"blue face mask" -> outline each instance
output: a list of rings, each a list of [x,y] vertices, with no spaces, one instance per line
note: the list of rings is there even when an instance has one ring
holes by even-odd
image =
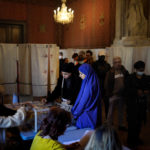
[[[136,71],[137,75],[141,76],[145,73],[143,72],[137,71],[137,73]]]

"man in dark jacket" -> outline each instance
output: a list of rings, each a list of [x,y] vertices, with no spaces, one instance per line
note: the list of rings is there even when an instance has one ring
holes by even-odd
[[[108,105],[109,105],[107,100],[105,100],[104,94],[105,96],[104,83],[106,75],[106,74],[111,68],[111,66],[105,61],[106,51],[107,50],[101,50],[100,52],[99,50],[98,56],[98,60],[94,62],[92,66],[97,74],[98,77],[100,82],[100,86],[102,98],[104,102],[105,108],[105,114],[107,114],[108,110]],[[107,118],[107,115],[106,116]]]
[[[149,82],[150,83],[148,76],[147,76],[144,74],[145,64],[143,61],[139,61],[134,64],[134,68],[136,69],[136,72],[135,72],[128,77],[126,83],[126,87],[127,105],[127,112],[128,130],[128,139],[127,139],[129,146],[131,146],[133,147],[140,143],[141,141],[139,138],[140,133],[143,121],[144,122],[146,122],[146,114],[147,100],[147,96],[149,92],[150,88]]]
[[[113,67],[107,73],[105,80],[105,95],[106,99],[109,103],[109,106],[106,106],[109,108],[107,118],[108,123],[113,124],[113,116],[116,103],[117,105],[118,103],[118,112],[119,128],[120,130],[124,130],[125,128],[123,125],[123,117],[125,101],[123,97],[124,90],[125,84],[125,80],[128,75],[128,72],[121,63],[121,58],[119,57],[115,57],[113,60]]]
[[[97,74],[98,78],[99,78],[100,84],[101,94],[103,98],[105,93],[104,90],[104,83],[106,75],[106,74],[111,68],[111,66],[105,61],[106,51],[107,50],[101,50],[98,55],[98,60],[94,62],[92,66]]]
[[[62,67],[62,69],[61,74],[59,78],[56,86],[53,92],[50,95],[50,91],[47,99],[48,103],[50,100],[51,102],[59,98],[61,98],[61,100],[67,102],[67,104],[71,104],[72,105],[74,104],[76,99],[78,95],[79,89],[80,91],[81,79],[79,77],[74,74],[73,75],[74,65],[71,63],[67,64],[64,64]]]

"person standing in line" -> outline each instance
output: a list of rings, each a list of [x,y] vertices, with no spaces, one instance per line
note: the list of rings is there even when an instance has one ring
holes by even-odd
[[[99,84],[99,80],[91,65],[85,63],[79,67],[79,73],[82,80],[81,87],[77,98],[73,107],[71,111],[75,121],[77,128],[90,128],[94,129],[98,126],[101,125],[101,96]]]
[[[105,80],[105,95],[109,102],[109,108],[107,118],[108,123],[113,124],[113,120],[114,112],[116,104],[118,104],[118,115],[119,127],[117,127],[121,130],[126,130],[126,129],[123,124],[124,111],[125,101],[124,97],[125,81],[129,73],[128,72],[125,68],[126,67],[122,66],[121,59],[120,57],[114,57],[113,60],[113,67],[107,73]]]
[[[106,55],[106,50],[101,50],[100,52],[99,50],[98,59],[98,60],[94,62],[92,66],[97,74],[100,82],[100,86],[102,98],[104,102],[105,108],[105,114],[107,118],[108,108],[109,104],[107,99],[105,99],[105,96],[104,83],[106,75],[106,74],[111,68],[111,66],[107,63],[105,59]]]
[[[87,50],[86,52],[86,56],[87,62],[85,62],[91,65],[93,64],[93,54],[91,50]]]
[[[129,146],[133,147],[143,143],[139,136],[140,136],[140,134],[143,122],[144,123],[146,123],[147,102],[147,97],[149,93],[150,89],[150,85],[149,84],[150,82],[148,76],[144,74],[145,67],[145,63],[142,61],[137,61],[134,65],[134,67],[136,71],[130,75],[127,79],[126,83],[126,87],[127,105],[127,112],[128,130],[128,136],[127,141],[129,145]]]

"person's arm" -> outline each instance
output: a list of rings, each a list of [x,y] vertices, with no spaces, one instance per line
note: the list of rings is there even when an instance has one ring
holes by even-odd
[[[54,90],[51,94],[49,94],[47,98],[47,102],[51,102],[60,97],[61,93],[61,87],[62,81],[62,77],[59,77],[57,84]]]
[[[74,143],[67,145],[63,145],[66,150],[73,150],[77,149],[80,150],[81,148],[81,146],[79,142],[74,142]]]
[[[90,130],[92,131],[88,131],[80,140],[79,143],[81,147],[81,149],[84,149],[88,142],[91,136],[94,132],[94,130]]]
[[[25,107],[22,107],[18,109],[16,113],[12,116],[5,117],[3,116],[0,117],[0,128],[6,128],[13,127],[21,125],[21,123],[25,120],[26,114]]]

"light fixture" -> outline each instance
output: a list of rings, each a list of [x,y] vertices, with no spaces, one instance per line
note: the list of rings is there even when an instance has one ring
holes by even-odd
[[[68,24],[72,22],[73,22],[74,15],[74,11],[73,10],[72,11],[70,7],[67,11],[67,7],[65,3],[66,3],[66,0],[62,0],[62,4],[61,9],[59,6],[56,11],[55,9],[54,12],[54,18],[56,22],[64,24]]]

